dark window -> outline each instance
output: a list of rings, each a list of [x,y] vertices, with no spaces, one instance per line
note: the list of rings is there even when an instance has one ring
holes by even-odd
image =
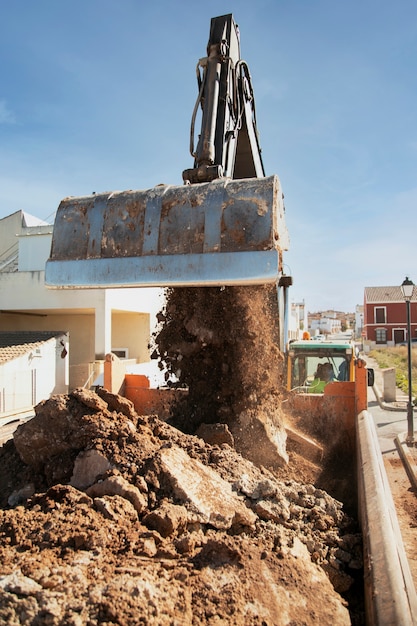
[[[379,344],[385,344],[387,341],[387,333],[386,329],[381,329],[383,328],[379,329],[376,329],[376,343]]]
[[[378,324],[382,323],[386,323],[386,308],[384,307],[375,307],[375,323]]]

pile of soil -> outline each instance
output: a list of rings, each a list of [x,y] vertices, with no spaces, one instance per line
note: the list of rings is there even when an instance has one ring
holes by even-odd
[[[183,433],[155,417],[137,416],[130,402],[116,395],[77,390],[67,396],[55,396],[36,407],[36,417],[20,427],[0,451],[0,622],[11,624],[227,624],[246,625],[309,624],[348,624],[352,622],[343,596],[355,593],[355,577],[361,570],[361,538],[354,523],[344,512],[341,503],[311,484],[303,484],[289,477],[289,465],[284,469],[285,479],[244,459],[228,444],[212,445],[197,437]]]

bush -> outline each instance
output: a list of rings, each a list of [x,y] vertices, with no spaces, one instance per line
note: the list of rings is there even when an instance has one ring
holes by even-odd
[[[407,347],[403,346],[398,347],[378,348],[371,351],[369,354],[378,364],[381,369],[390,368],[395,368],[396,372],[396,383],[398,388],[408,395],[408,354]],[[414,398],[417,396],[417,351],[415,348],[412,352],[412,394]]]

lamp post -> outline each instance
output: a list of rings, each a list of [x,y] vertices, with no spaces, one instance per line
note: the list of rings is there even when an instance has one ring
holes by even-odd
[[[408,431],[407,436],[407,443],[414,443],[413,409],[412,398],[412,365],[411,342],[411,331],[410,308],[410,302],[413,294],[414,286],[413,282],[406,277],[401,286],[402,295],[406,303],[407,321],[407,337],[408,359],[408,393],[407,416]]]

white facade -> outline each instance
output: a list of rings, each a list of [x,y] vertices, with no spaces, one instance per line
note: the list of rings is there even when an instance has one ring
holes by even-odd
[[[322,317],[319,319],[313,319],[311,323],[311,330],[313,334],[317,331],[321,334],[336,334],[341,332],[341,321],[335,318],[329,317]]]
[[[18,212],[0,221],[0,330],[61,330],[68,333],[70,348],[70,387],[82,385],[92,376],[92,365],[102,362],[112,348],[127,348],[130,358],[140,363],[150,361],[149,343],[157,324],[156,316],[164,304],[163,290],[155,288],[89,289],[48,289],[45,285],[45,263],[49,256],[52,237],[52,226],[44,224],[34,218],[35,226],[26,225],[32,222],[23,211]]]
[[[29,350],[24,354],[0,364],[0,418],[3,424],[8,418],[15,419],[16,415],[33,412],[33,407],[42,400],[48,399],[52,394],[67,393],[69,380],[68,353],[69,348],[67,334],[61,334],[39,343],[34,348]]]
[[[361,337],[364,330],[364,306],[362,305],[356,305],[355,316],[355,335],[358,339],[359,338]]]
[[[302,338],[303,332],[307,330],[308,326],[308,321],[307,310],[304,300],[301,302],[291,304],[289,324],[288,327],[288,339],[293,340],[297,340]]]

